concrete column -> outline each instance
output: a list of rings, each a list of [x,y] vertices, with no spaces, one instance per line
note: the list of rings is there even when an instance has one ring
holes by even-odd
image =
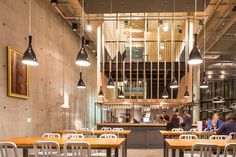
[[[200,116],[200,65],[193,65],[193,74],[192,72],[193,76],[193,100],[194,104],[193,109],[193,123],[199,120]]]

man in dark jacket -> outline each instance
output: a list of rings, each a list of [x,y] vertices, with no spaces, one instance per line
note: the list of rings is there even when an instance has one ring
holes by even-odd
[[[218,129],[217,128],[216,133],[222,135],[222,134],[224,135],[228,135],[232,132],[236,132],[236,112],[232,113],[230,113],[226,115],[225,120],[226,118],[226,122],[223,122],[222,126]]]
[[[192,125],[192,120],[191,115],[188,113],[189,112],[185,110],[183,114],[183,123],[182,121],[181,125],[184,131],[189,131],[191,129]]]

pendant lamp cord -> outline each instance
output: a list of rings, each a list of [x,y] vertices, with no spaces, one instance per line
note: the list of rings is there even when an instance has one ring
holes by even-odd
[[[85,34],[85,22],[84,19],[85,21],[85,17],[84,6],[85,6],[84,3],[85,5],[84,0],[82,0],[82,6],[81,10],[82,18],[82,36],[86,35]]]
[[[206,42],[205,35],[206,37],[205,33],[206,35],[205,31],[206,27],[205,29],[206,21],[205,23],[206,19],[206,0],[204,0],[204,21],[203,25],[204,29],[204,49],[203,58],[204,56],[203,61],[203,65],[204,71],[205,73],[205,54],[206,52],[205,53],[206,49]]]
[[[29,20],[28,18],[29,22],[29,35],[32,35],[31,32],[32,34],[31,29],[31,0],[28,0],[29,6],[28,4],[29,8],[28,7],[29,15]]]
[[[195,33],[197,33],[196,23],[196,19],[197,9],[197,0],[195,0],[195,7],[194,20],[194,27],[195,31],[194,29]]]
[[[165,75],[164,80],[165,78],[164,83],[165,89],[166,87],[166,63],[167,57],[166,59],[167,56],[166,51],[167,47],[166,40],[166,32],[164,32],[165,40],[165,50],[164,48],[165,56],[165,67],[164,65],[165,69],[164,74]]]

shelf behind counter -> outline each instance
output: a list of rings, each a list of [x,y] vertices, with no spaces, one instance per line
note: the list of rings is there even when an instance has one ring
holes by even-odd
[[[128,135],[127,140],[127,144],[128,148],[163,148],[163,138],[161,134],[160,135],[160,130],[166,130],[166,124],[162,124],[138,123],[97,123],[97,129],[101,129],[103,127],[108,127],[115,128],[120,127],[125,129],[126,130],[132,130],[131,134]]]

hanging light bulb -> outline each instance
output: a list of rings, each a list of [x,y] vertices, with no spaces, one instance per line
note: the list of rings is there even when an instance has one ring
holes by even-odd
[[[197,40],[197,34],[194,34],[194,38],[195,38],[194,42],[194,46],[190,53],[188,63],[191,64],[195,65],[197,64],[201,64],[203,62],[202,57],[200,51],[198,47]]]
[[[100,90],[98,96],[99,98],[103,98],[104,96],[102,89],[102,86],[100,86]]]
[[[121,88],[120,92],[119,90],[118,97],[120,98],[124,98],[125,97],[122,89],[122,85]]]
[[[92,30],[92,24],[91,26],[90,22],[89,20],[86,26],[86,30],[87,32],[91,32]]]
[[[38,62],[36,56],[32,47],[32,36],[29,36],[29,42],[28,47],[23,56],[22,63],[25,64],[29,65],[34,66],[38,65]]]
[[[82,78],[82,72],[80,72],[80,78],[78,84],[77,83],[77,88],[85,89],[83,88],[85,88],[85,84]]]
[[[189,98],[190,96],[186,85],[186,90],[184,96],[185,99]]]
[[[175,89],[173,88],[178,88],[178,82],[175,77],[174,77],[171,82],[170,84],[170,88]]]
[[[201,83],[200,82],[200,87],[201,89],[205,89],[208,88],[208,84],[205,74],[205,70],[203,73],[203,77]]]
[[[169,28],[169,26],[167,22],[163,24],[162,27],[162,28],[164,32],[168,32]]]
[[[162,94],[163,99],[164,98],[168,98],[168,93],[165,85],[164,90]]]
[[[107,86],[107,88],[111,88],[109,89],[114,88],[114,83],[112,77],[112,73],[110,71],[110,75],[109,80]]]
[[[78,29],[78,23],[72,23],[72,31],[76,32]]]
[[[82,46],[77,56],[76,60],[76,64],[82,66],[89,66],[90,64],[87,52],[85,48],[85,39],[83,35],[82,40]]]
[[[51,5],[55,7],[56,6],[58,5],[58,0],[51,0]]]

